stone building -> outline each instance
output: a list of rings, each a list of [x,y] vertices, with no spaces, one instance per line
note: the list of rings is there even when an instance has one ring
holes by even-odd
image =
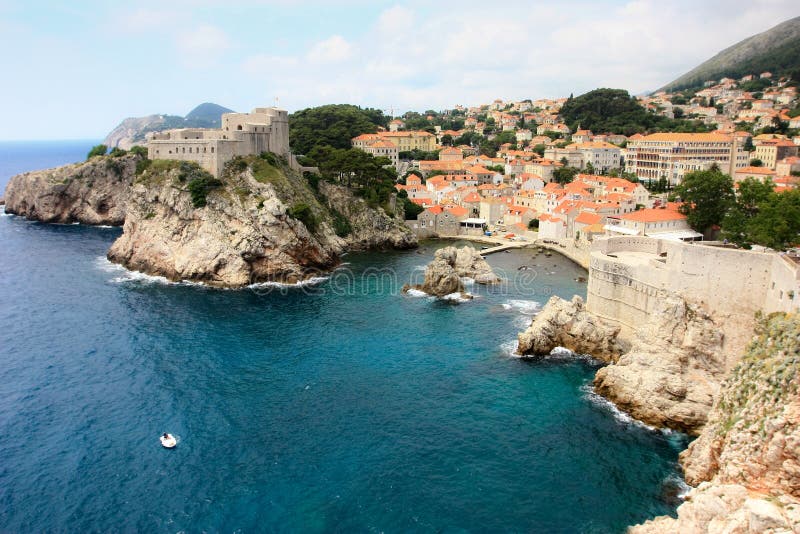
[[[723,172],[733,175],[736,169],[747,166],[750,157],[743,147],[744,141],[739,138],[720,134],[698,133],[656,133],[647,136],[631,137],[627,145],[626,171],[634,173],[641,180],[657,180],[664,177],[673,185],[681,182],[685,174],[697,170],[703,170],[717,164]]]
[[[160,159],[193,161],[216,177],[220,175],[226,163],[236,156],[244,156],[269,152],[285,157],[293,168],[300,168],[289,149],[288,111],[272,108],[257,108],[248,113],[227,113],[222,115],[220,129],[189,128],[168,130],[149,134],[147,139],[148,155],[149,159]]]

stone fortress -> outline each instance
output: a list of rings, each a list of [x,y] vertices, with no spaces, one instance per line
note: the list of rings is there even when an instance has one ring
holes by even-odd
[[[220,129],[189,128],[183,129],[175,129],[152,133],[147,135],[148,158],[153,159],[182,160],[195,162],[216,177],[219,177],[226,163],[235,157],[271,152],[286,158],[292,168],[302,170],[289,148],[289,128],[287,111],[271,107],[254,109],[249,113],[227,113],[222,115]]]
[[[587,291],[587,310],[621,327],[623,334],[630,335],[645,323],[659,300],[666,294],[675,294],[699,304],[716,318],[733,353],[740,352],[752,336],[752,328],[756,312],[800,312],[800,258],[786,254],[756,252],[699,244],[690,244],[647,237],[614,237],[596,240],[590,253],[589,280]]]

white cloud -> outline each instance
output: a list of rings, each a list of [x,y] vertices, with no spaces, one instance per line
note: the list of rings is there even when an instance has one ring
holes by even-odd
[[[315,63],[336,63],[344,61],[350,58],[353,52],[353,48],[351,44],[340,35],[334,35],[329,38],[314,45],[307,54],[308,61]]]
[[[226,33],[217,27],[206,24],[201,24],[192,29],[179,32],[176,37],[175,42],[181,61],[187,66],[198,68],[211,66],[217,62],[231,46],[229,39]]]
[[[456,10],[443,3],[432,4],[418,0],[408,0],[383,10],[362,35],[338,34],[311,45],[308,49],[292,51],[292,57],[257,56],[247,59],[242,66],[247,75],[260,75],[269,93],[281,94],[282,104],[291,110],[326,103],[346,102],[403,112],[407,109],[439,109],[458,104],[476,104],[493,98],[514,99],[576,95],[597,87],[626,88],[634,94],[658,88],[729,45],[790,17],[796,11],[791,0],[678,0],[668,3],[651,0],[632,0],[625,2],[578,0],[572,2],[507,0],[501,11],[488,10],[485,2],[462,0]]]

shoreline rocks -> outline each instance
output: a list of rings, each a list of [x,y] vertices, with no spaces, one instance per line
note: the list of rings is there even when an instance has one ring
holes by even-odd
[[[373,209],[345,188],[332,184],[321,183],[319,192],[313,190],[305,178],[282,164],[272,167],[256,156],[245,158],[246,165],[216,181],[192,163],[175,161],[157,161],[141,167],[142,157],[130,154],[121,157],[99,156],[86,162],[13,176],[6,189],[6,212],[42,222],[123,226],[123,233],[112,245],[107,254],[108,259],[129,269],[170,279],[195,281],[221,287],[239,287],[262,282],[296,283],[328,272],[338,265],[343,251],[378,248],[411,248],[417,246],[416,236],[403,224],[402,216],[390,216],[381,209]],[[336,221],[349,229],[346,238],[337,236],[334,227]],[[198,187],[204,190],[205,204],[194,205]]]
[[[620,327],[613,326],[598,318],[586,310],[583,299],[575,295],[571,301],[564,300],[557,296],[553,296],[524,332],[518,335],[518,353],[522,356],[541,356],[549,354],[555,347],[563,347],[575,353],[586,354],[608,363],[616,361],[627,347],[618,337]]]
[[[435,251],[434,259],[426,267],[424,280],[422,284],[411,286],[407,285],[403,287],[403,292],[415,289],[440,298],[455,294],[460,294],[462,298],[472,298],[465,290],[462,278],[470,278],[481,284],[492,284],[501,282],[488,264],[474,248],[467,246],[458,249],[452,245]]]
[[[647,424],[674,429],[696,436],[705,424],[714,399],[727,372],[725,355],[723,351],[723,335],[719,326],[701,307],[675,295],[663,293],[646,322],[637,329],[629,350],[613,364],[598,370],[594,380],[595,391],[610,400],[621,409]]]
[[[773,314],[756,325],[756,336],[737,365],[723,383],[700,435],[680,456],[687,483],[698,486],[690,492],[686,502],[678,507],[678,518],[660,517],[630,529],[636,533],[700,532],[800,532],[800,355],[800,318],[796,315]]]
[[[138,156],[130,154],[120,157],[95,157],[85,162],[67,165],[52,169],[29,172],[13,176],[7,184],[4,197],[6,213],[18,215],[43,222],[68,224],[76,222],[83,224],[121,226],[125,220],[127,199],[130,187],[135,177],[137,162],[142,159]]]

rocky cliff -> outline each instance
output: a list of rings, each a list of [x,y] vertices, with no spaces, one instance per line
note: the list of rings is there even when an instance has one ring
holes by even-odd
[[[519,354],[524,355],[548,354],[554,347],[561,346],[578,353],[587,354],[611,364],[598,370],[594,382],[595,390],[638,419],[651,425],[676,429],[696,435],[705,423],[714,398],[726,373],[720,328],[702,308],[675,295],[664,292],[659,297],[657,307],[631,339],[621,338],[619,328],[604,321],[586,310],[579,296],[568,302],[553,296],[527,330],[519,335]]]
[[[128,193],[135,176],[137,164],[143,158],[130,154],[116,158],[109,156],[92,158],[88,161],[46,170],[24,173],[11,178],[5,189],[6,212],[49,223],[78,223],[98,225],[120,225],[125,221]]]
[[[723,336],[719,326],[701,307],[673,294],[664,292],[657,300],[657,304],[647,321],[636,332],[629,351],[622,355],[617,362],[598,371],[594,381],[595,390],[638,419],[655,426],[675,429],[696,435],[705,423],[715,397],[727,373],[726,364],[727,359],[722,348]]]
[[[357,198],[345,187],[326,182],[319,182],[319,193],[325,205],[332,213],[334,217],[341,217],[347,221],[350,231],[344,237],[349,250],[359,250],[388,248],[403,249],[416,247],[418,240],[411,230],[404,225],[401,213],[392,218],[381,209],[371,209],[363,199]]]
[[[800,532],[800,373],[800,317],[778,314],[758,324],[756,337],[737,366],[723,384],[701,434],[680,457],[688,483],[699,486],[691,491],[686,502],[678,508],[678,519],[662,517],[631,529],[637,533],[698,532]]]
[[[143,117],[131,117],[125,119],[107,135],[103,143],[107,146],[128,150],[135,145],[144,145],[146,141],[145,134],[151,131],[159,131],[168,127],[166,116],[157,114]]]
[[[329,270],[339,263],[339,255],[346,250],[370,248],[408,248],[417,245],[416,237],[403,225],[401,217],[391,217],[379,208],[374,210],[344,188],[322,183],[319,190],[273,155],[236,159],[219,181],[192,163],[175,161],[150,161],[136,155],[96,157],[87,162],[13,177],[6,188],[7,212],[47,222],[124,225],[123,232],[108,253],[109,259],[131,269],[176,280],[192,280],[225,287],[238,287],[264,281],[296,282]]]

